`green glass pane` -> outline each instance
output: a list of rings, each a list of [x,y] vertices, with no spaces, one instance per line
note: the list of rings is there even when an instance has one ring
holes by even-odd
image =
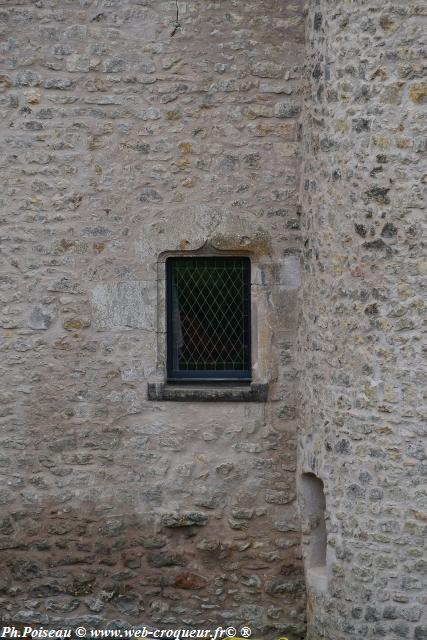
[[[178,371],[246,371],[249,367],[249,260],[245,258],[176,258],[172,264],[172,314],[173,368]]]

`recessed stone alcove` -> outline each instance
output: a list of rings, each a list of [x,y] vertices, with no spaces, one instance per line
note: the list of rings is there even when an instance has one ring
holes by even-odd
[[[328,577],[327,554],[327,535],[325,514],[326,506],[326,501],[323,481],[313,473],[303,473],[301,479],[301,502],[303,525],[303,539],[307,585],[319,591],[326,589]]]

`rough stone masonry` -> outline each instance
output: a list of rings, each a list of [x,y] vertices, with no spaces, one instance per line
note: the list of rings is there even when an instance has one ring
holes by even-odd
[[[388,640],[427,638],[426,479],[425,431],[426,423],[425,302],[427,265],[425,244],[426,214],[425,206],[427,85],[425,71],[427,8],[426,2],[361,0],[353,2],[310,1],[306,21],[306,87],[304,115],[302,196],[303,224],[303,254],[302,301],[299,328],[299,408],[301,417],[299,471],[316,475],[324,484],[326,501],[327,557],[328,571],[327,583],[320,592],[308,582],[309,639],[384,638]],[[304,539],[310,533],[310,523],[303,518]]]
[[[3,623],[100,626],[144,623],[164,627],[208,627],[248,624],[258,633],[302,638],[305,627],[305,591],[296,500],[296,406],[294,350],[296,339],[296,298],[299,281],[299,125],[304,44],[304,20],[301,2],[178,1],[180,27],[172,37],[176,13],[175,0],[22,0],[1,2],[1,237],[1,434],[0,609]],[[147,400],[147,383],[164,381],[164,256],[200,251],[250,255],[253,268],[254,380],[269,385],[269,402],[168,402]]]
[[[425,164],[425,6],[424,1],[310,0],[305,9],[301,0],[178,0],[180,26],[176,26],[176,0],[0,0],[1,217],[0,550],[0,619],[2,623],[119,628],[142,623],[154,626],[204,628],[248,624],[256,637],[300,639],[306,638],[324,640],[427,638],[425,534],[425,370],[422,348],[426,263],[423,249]],[[253,378],[268,387],[268,402],[215,402],[148,400],[147,384],[165,382],[165,258],[188,255],[249,255],[252,264]],[[323,517],[326,534],[325,566],[311,566],[310,549]],[[313,517],[304,494],[307,479],[323,481],[324,495]]]

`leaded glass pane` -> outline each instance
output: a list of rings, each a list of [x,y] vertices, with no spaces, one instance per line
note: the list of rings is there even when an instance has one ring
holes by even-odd
[[[168,285],[168,362],[169,376],[188,377],[213,377],[217,371],[219,377],[248,377],[250,366],[249,334],[250,330],[249,304],[250,286],[250,262],[248,258],[222,257],[197,258],[172,258],[167,261]]]

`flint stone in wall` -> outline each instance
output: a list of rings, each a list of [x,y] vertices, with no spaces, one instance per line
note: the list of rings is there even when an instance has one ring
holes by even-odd
[[[141,110],[139,114],[139,117],[143,120],[157,120],[161,118],[161,111],[158,109],[154,107],[149,107],[149,108]]]
[[[85,601],[86,606],[88,607],[90,611],[97,613],[101,612],[104,608],[104,602],[98,597],[94,598],[91,598]]]
[[[264,78],[281,78],[283,75],[283,67],[268,60],[256,62],[252,67],[252,71],[253,75],[258,76]]]
[[[52,311],[46,308],[39,307],[35,307],[31,312],[29,319],[29,327],[33,329],[45,330],[49,328],[54,318]]]
[[[120,597],[115,604],[116,608],[121,612],[129,616],[138,615],[140,611],[139,603],[135,599],[124,597]]]
[[[185,566],[187,563],[187,561],[183,555],[181,554],[169,552],[159,552],[151,554],[149,561],[152,565],[159,568],[169,566]]]
[[[133,628],[132,625],[125,621],[121,619],[113,619],[115,620],[110,620],[106,625],[106,630],[122,631],[124,630]],[[137,628],[136,626],[135,629]]]
[[[270,580],[266,581],[265,585],[265,589],[266,593],[273,595],[285,595],[289,597],[295,596],[299,591],[304,590],[304,584],[301,582],[280,580],[282,579],[279,578],[275,580]]]
[[[0,534],[7,535],[11,535],[14,531],[12,523],[10,518],[8,517],[1,519],[0,521]]]
[[[17,73],[15,80],[15,85],[20,87],[25,86],[38,86],[41,82],[41,78],[39,74],[33,71],[29,70],[24,70],[26,71],[21,71]]]
[[[290,94],[293,92],[293,88],[284,82],[261,82],[259,86],[259,93]]]
[[[291,118],[299,115],[301,111],[301,107],[299,104],[291,102],[283,102],[275,104],[274,112],[277,118]]]
[[[48,624],[49,622],[49,617],[45,614],[40,613],[32,610],[26,611],[19,611],[13,618],[13,622],[29,623],[33,623]]]
[[[295,494],[287,489],[282,491],[276,490],[267,490],[265,496],[265,502],[272,504],[286,504],[293,501],[295,498]]]
[[[103,330],[124,327],[155,330],[156,291],[153,287],[141,282],[131,281],[127,282],[99,284],[91,291],[91,301],[93,324],[97,330]]]
[[[96,629],[99,628],[103,628],[104,621],[101,617],[92,615],[83,615],[78,617],[64,619],[63,624],[64,627],[70,627],[73,629],[77,626],[85,625],[83,626]]]
[[[65,276],[59,280],[53,283],[46,289],[50,292],[56,292],[72,294],[78,294],[83,292],[82,288],[78,282],[73,281]]]
[[[208,491],[204,491],[196,495],[194,499],[194,504],[199,507],[210,509],[220,508],[224,507],[227,503],[227,495],[223,493],[212,493]]]
[[[51,78],[46,80],[43,85],[45,89],[65,90],[70,89],[76,84],[70,78],[61,78],[57,79],[55,78]]]
[[[17,578],[24,581],[39,577],[41,575],[41,571],[39,567],[33,562],[28,560],[23,559],[19,559],[15,561],[13,568],[13,572]]]
[[[89,60],[88,56],[79,54],[72,54],[67,60],[66,65],[67,71],[72,72],[89,72]]]
[[[13,502],[14,498],[14,496],[12,492],[8,489],[0,489],[0,505],[4,505]]]
[[[6,538],[0,537],[0,551],[10,549],[27,549],[28,547],[27,545],[19,541],[10,538]]]
[[[46,603],[46,610],[51,611],[57,613],[68,613],[73,611],[77,609],[80,605],[80,600],[76,599],[67,600],[55,599],[53,600],[48,600]]]
[[[208,516],[200,512],[191,512],[182,514],[174,513],[167,513],[163,514],[161,518],[161,522],[162,526],[170,528],[184,527],[196,525],[197,526],[202,526],[206,525],[208,520]]]
[[[142,546],[147,549],[160,548],[165,546],[167,542],[167,539],[163,537],[154,535],[149,537],[145,538],[141,541]]]

